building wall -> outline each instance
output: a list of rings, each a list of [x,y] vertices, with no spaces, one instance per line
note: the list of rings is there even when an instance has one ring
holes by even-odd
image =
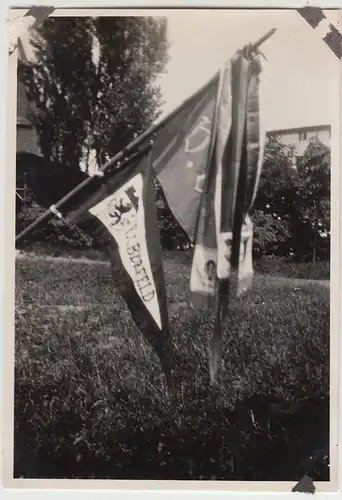
[[[36,133],[33,128],[21,127],[17,126],[17,136],[16,141],[17,153],[24,152],[40,155],[40,150],[38,144],[38,138]]]
[[[324,144],[329,147],[331,142],[330,133],[330,127],[317,127],[317,130],[311,127],[307,129],[303,128],[297,129],[299,130],[281,131],[277,132],[277,131],[272,132],[272,135],[276,135],[280,140],[286,144],[295,146],[298,154],[300,155],[304,154],[305,151],[308,146],[311,139],[316,137]]]
[[[325,145],[330,147],[331,143],[331,131],[329,130],[321,130],[317,132],[317,136],[319,140],[325,144]]]
[[[26,89],[24,84],[18,80],[17,87],[17,136],[16,141],[17,153],[24,152],[40,155],[40,149],[38,143],[38,138],[35,130],[29,120],[29,103],[26,94]],[[22,53],[22,48],[20,44],[19,48],[19,52],[18,56],[19,60],[25,60],[25,54]]]
[[[17,117],[24,118],[28,119],[28,114],[29,110],[28,101],[26,96],[26,92],[25,85],[22,83],[18,81],[17,88]]]

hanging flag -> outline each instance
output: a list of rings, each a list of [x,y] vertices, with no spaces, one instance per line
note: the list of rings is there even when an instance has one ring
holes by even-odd
[[[215,306],[215,323],[211,339],[211,348],[209,362],[210,377],[212,384],[216,381],[222,332],[222,322],[226,314],[232,282],[236,286],[235,293],[239,294],[250,287],[253,272],[252,263],[252,247],[253,227],[248,213],[254,201],[261,170],[259,111],[259,82],[257,78],[260,68],[256,59],[244,53],[240,53],[229,62],[221,73],[220,83],[217,94],[217,103],[212,123],[210,152],[208,156],[208,166],[204,193],[201,201],[192,267],[190,285],[192,304],[199,308]],[[234,260],[234,246],[238,245],[239,251],[238,258]]]
[[[216,164],[211,161],[209,171],[207,174],[205,188],[199,209],[199,213],[197,233],[191,271],[190,283],[191,299],[192,305],[200,309],[207,307],[211,308],[214,304],[216,293],[217,244],[215,225],[215,209],[214,202],[216,171]]]
[[[127,168],[98,180],[94,183],[97,187],[77,209],[70,213],[69,220],[84,226],[97,242],[101,242],[111,261],[113,281],[124,299],[138,328],[155,350],[159,358],[167,379],[168,386],[171,387],[172,354],[168,323],[167,303],[158,226],[156,212],[156,206],[151,159],[151,152],[144,151],[131,161]]]
[[[219,222],[218,241],[218,265],[217,276],[219,280],[220,294],[228,292],[228,286],[231,273],[231,252],[234,218],[234,212],[236,201],[241,162],[245,153],[244,134],[245,130],[247,99],[248,80],[250,61],[241,54],[233,63],[232,72],[232,108],[231,129],[224,152],[221,182],[221,209],[218,215]]]
[[[252,62],[251,71],[247,99],[247,116],[246,125],[247,147],[247,184],[245,213],[249,213],[253,206],[257,192],[263,163],[264,152],[266,133],[263,126],[262,119],[262,114],[260,108],[260,100],[259,96],[260,86],[260,80],[259,76],[262,69],[260,57],[255,57]]]
[[[221,72],[220,84],[218,89],[215,113],[212,125],[211,148],[208,160],[209,166],[206,183],[206,190],[201,201],[201,209],[198,222],[195,248],[192,265],[190,285],[192,304],[201,309],[206,306],[214,307],[215,321],[210,341],[209,362],[209,370],[210,380],[212,384],[216,383],[222,334],[222,310],[220,292],[217,287],[221,283],[217,279],[226,269],[228,261],[222,251],[225,242],[222,233],[222,214],[226,215],[226,206],[231,207],[231,199],[234,192],[234,179],[231,170],[227,170],[227,156],[235,153],[235,157],[240,151],[237,143],[233,152],[230,139],[235,130],[231,130],[237,120],[236,111],[240,109],[240,114],[244,117],[243,108],[243,103],[237,99],[235,86],[240,83],[236,81],[236,66],[242,59],[238,57],[228,62]]]
[[[212,126],[219,81],[220,77],[216,76],[198,93],[183,106],[173,120],[159,131],[153,147],[153,165],[169,206],[176,219],[192,241],[194,241],[199,208],[204,188],[210,143]]]
[[[218,274],[220,294],[223,306],[228,303],[228,296],[229,290],[238,295],[250,288],[253,271],[252,266],[252,247],[253,229],[249,214],[255,198],[261,171],[263,147],[261,148],[259,100],[259,74],[261,69],[259,60],[255,57],[247,58],[242,55],[234,64],[233,77],[233,105],[231,134],[227,143],[226,155],[222,177],[222,198],[221,221],[218,239]]]
[[[222,161],[226,141],[230,131],[231,121],[231,64],[229,60],[220,73],[220,78],[215,101],[215,105],[211,125],[210,148],[206,157],[208,164],[207,173],[205,181],[205,190],[200,202],[198,221],[194,254],[192,264],[190,283],[191,301],[194,306],[200,309],[213,306],[216,298],[217,256],[217,237],[218,223],[217,210],[220,210],[221,204],[220,195],[221,197]]]
[[[241,181],[242,183],[241,190],[243,194],[241,201],[242,223],[237,228],[238,235],[241,234],[240,239],[240,246],[238,262],[237,287],[236,292],[238,296],[250,289],[252,285],[253,272],[252,253],[253,231],[253,224],[249,215],[254,203],[259,183],[263,161],[265,140],[265,132],[262,127],[259,100],[259,90],[260,84],[259,75],[261,71],[260,59],[254,58],[251,63],[249,84],[247,96],[246,132],[246,150],[245,165],[241,165],[246,170],[245,178],[242,174]]]
[[[250,60],[238,54],[228,62],[221,74],[220,83],[217,87],[215,113],[212,113],[210,154],[206,156],[208,164],[206,180],[206,190],[202,198],[198,223],[190,286],[192,303],[199,308],[213,305],[215,300],[216,286],[215,274],[219,280],[220,293],[228,294],[228,284],[231,271],[232,242],[236,200],[240,175],[240,166],[245,164],[247,185],[243,211],[245,219],[240,224],[240,258],[236,271],[238,275],[238,294],[250,287],[252,270],[251,256],[252,240],[252,223],[247,215],[254,201],[261,171],[262,159],[260,144],[258,63],[256,59]]]
[[[259,95],[259,83],[258,76],[261,69],[260,64],[257,58],[243,52],[232,63],[232,104],[231,127],[222,160],[222,174],[219,178],[216,194],[220,201],[217,205],[218,249],[218,264],[217,268],[218,286],[218,295],[215,313],[216,317],[211,339],[211,348],[209,362],[210,379],[212,384],[216,384],[220,354],[223,322],[228,312],[230,293],[239,295],[251,287],[253,274],[252,257],[253,226],[249,216],[249,212],[254,200],[260,175],[262,161],[260,155]]]

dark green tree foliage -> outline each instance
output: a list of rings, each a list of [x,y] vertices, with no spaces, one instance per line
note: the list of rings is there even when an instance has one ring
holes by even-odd
[[[48,208],[62,197],[64,193],[69,191],[72,187],[81,183],[87,176],[79,169],[68,168],[63,164],[49,161],[36,155],[24,152],[19,152],[16,157],[16,173],[17,179],[23,179],[25,174],[30,193],[34,193],[34,198],[37,203],[43,207]],[[20,210],[20,201],[17,197],[17,209]]]
[[[330,244],[330,200],[331,190],[330,186],[331,180],[331,161],[330,148],[321,143],[318,139],[313,139],[302,157],[298,159],[298,170],[300,178],[300,184],[298,204],[300,208],[301,217],[298,221],[298,232],[307,236],[305,241],[298,236],[298,240],[306,246],[300,252],[306,254],[314,262],[320,257],[329,258]]]
[[[293,204],[296,200],[297,192],[299,185],[298,173],[295,167],[295,150],[294,148],[284,144],[276,137],[272,137],[267,139],[265,147],[263,166],[256,200],[254,206],[255,209],[262,209],[269,213],[276,214],[276,216],[287,217],[293,206]]]
[[[268,138],[265,149],[264,163],[254,208],[253,218],[255,230],[254,249],[255,256],[268,255],[287,257],[292,254],[296,260],[304,261],[329,258],[330,244],[330,149],[317,140],[311,141],[302,158],[297,156],[295,149],[284,144],[278,138]]]
[[[255,210],[253,213],[254,235],[253,242],[253,253],[256,258],[267,255],[278,255],[282,253],[282,248],[287,248],[291,235],[289,228],[289,224],[283,220],[279,220],[272,214],[262,210]]]
[[[292,250],[291,231],[292,223],[299,215],[297,203],[298,193],[300,183],[298,173],[295,167],[295,149],[284,144],[277,137],[271,137],[266,140],[263,166],[258,191],[254,205],[252,215],[255,233],[254,242],[254,252],[256,256],[267,255],[283,256],[289,254]]]
[[[95,148],[97,152],[97,159],[100,164],[123,148],[138,134],[153,122],[159,116],[160,100],[160,91],[156,81],[158,74],[162,72],[167,59],[166,24],[164,18],[126,17],[110,18],[49,18],[38,29],[34,37],[35,61],[20,67],[19,77],[27,86],[29,99],[34,105],[35,111],[32,115],[32,121],[38,133],[42,152],[45,159],[78,169],[85,151]],[[94,40],[98,42],[99,49],[94,59],[93,55]]]
[[[35,61],[19,67],[19,78],[26,84],[28,100],[32,102],[34,111],[31,117],[32,122],[37,131],[42,154],[46,160],[60,163],[69,167],[78,168],[82,145],[87,135],[83,125],[85,120],[89,119],[89,101],[87,97],[88,91],[92,85],[94,70],[91,55],[92,39],[90,31],[90,20],[86,18],[52,18],[45,21],[35,34],[32,41],[35,53]]]
[[[37,204],[46,208],[57,201],[85,178],[80,169],[81,159],[86,161],[91,149],[96,149],[97,160],[100,165],[124,147],[136,136],[148,127],[160,115],[160,92],[156,79],[163,70],[167,60],[167,48],[166,25],[164,18],[128,17],[112,18],[48,18],[33,35],[34,61],[19,66],[18,78],[26,85],[28,98],[32,109],[31,120],[38,133],[43,159],[24,153],[17,156],[17,176],[27,175],[27,182]],[[31,219],[27,213],[30,209],[30,200],[24,205],[25,213],[17,227],[21,227],[34,219],[34,207]]]
[[[96,150],[102,152],[101,159],[112,156],[124,147],[135,137],[145,130],[159,117],[161,100],[160,88],[156,84],[157,76],[163,72],[167,59],[167,50],[166,21],[161,18],[137,17],[120,17],[116,18],[100,18],[95,20],[93,26],[93,33],[99,42],[100,50],[97,72],[97,92],[93,93],[92,121],[89,125],[88,138],[93,133]]]

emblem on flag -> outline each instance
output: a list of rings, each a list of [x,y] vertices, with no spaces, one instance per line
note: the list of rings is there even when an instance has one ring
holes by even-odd
[[[218,237],[218,270],[217,274],[219,279],[226,279],[229,277],[231,265],[230,263],[231,259],[233,232],[228,232],[226,233],[220,233]],[[242,227],[241,236],[239,259],[239,268],[245,268],[246,264],[245,265],[247,254],[247,249],[253,235],[252,228],[252,224],[248,217],[248,222]]]
[[[138,205],[138,199],[136,196],[136,205],[133,205],[130,199],[127,201],[122,197],[117,198],[115,197],[108,202],[107,209],[107,213],[109,222],[113,228],[114,226],[116,230],[126,229],[134,224],[136,217]],[[126,191],[126,195],[129,196],[129,193],[133,193],[135,197],[135,191],[134,187]]]
[[[211,128],[211,120],[207,116],[203,115],[200,118],[185,140],[185,152],[190,154],[197,153],[201,151],[208,146],[210,140]]]
[[[206,115],[202,115],[191,131],[189,135],[185,139],[185,146],[184,151],[190,155],[199,153],[204,151],[209,146],[211,133],[211,121]],[[204,184],[205,174],[203,173],[196,173],[195,179],[195,183],[193,189],[199,193],[202,193]],[[188,160],[186,164],[187,168],[192,168],[196,164],[198,164],[198,161]]]
[[[158,299],[149,257],[146,240],[145,217],[143,199],[143,176],[139,173],[120,188],[113,194],[94,207],[89,210],[91,214],[97,217],[107,228],[116,241],[121,259],[123,265],[132,280],[136,292],[154,319],[160,329],[162,328]]]
[[[211,83],[210,91],[205,99],[201,98],[195,105],[195,110],[190,110],[183,121],[175,129],[177,130],[176,137],[164,155],[160,155],[154,165],[168,204],[174,216],[193,242],[196,230],[197,216],[205,183],[208,155],[211,142],[213,119],[218,81]]]
[[[191,271],[190,284],[192,292],[198,293],[203,296],[208,294],[210,297],[206,303],[210,304],[216,288],[216,252],[202,245],[197,245],[195,248],[192,270]],[[197,301],[193,298],[193,305],[197,306]],[[198,303],[198,307],[203,307],[203,305]]]
[[[215,287],[216,275],[216,264],[213,260],[209,260],[206,264],[205,268],[207,276],[207,281],[209,284],[209,288],[213,288]]]

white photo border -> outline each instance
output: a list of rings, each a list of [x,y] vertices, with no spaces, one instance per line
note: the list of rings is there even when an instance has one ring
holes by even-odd
[[[130,498],[138,494],[150,498],[154,495],[173,495],[176,489],[178,494],[188,498],[194,495],[226,495],[229,490],[231,498],[241,498],[248,495],[260,495],[260,498],[280,495],[284,498],[290,498],[295,482],[227,482],[209,481],[204,483],[197,481],[182,482],[178,481],[139,481],[61,480],[8,479],[13,455],[13,414],[14,374],[13,370],[14,348],[14,276],[15,262],[14,239],[15,235],[14,222],[16,127],[16,84],[17,50],[8,58],[7,51],[7,29],[5,22],[7,15],[7,4],[1,6],[1,14],[4,20],[1,26],[1,63],[7,78],[1,78],[1,100],[7,104],[7,115],[3,112],[0,121],[3,143],[1,148],[2,162],[0,185],[2,189],[0,199],[2,203],[1,233],[2,274],[0,281],[4,288],[1,312],[3,321],[3,382],[2,386],[3,408],[3,426],[2,481],[4,498],[20,498],[29,494],[34,498],[54,498],[63,489],[68,498],[82,498],[86,495],[98,494],[105,498],[113,491],[122,498]],[[332,125],[331,140],[332,173],[331,288],[331,345],[330,354],[331,384],[330,388],[331,400],[330,422],[331,460],[335,462],[330,483],[315,483],[316,491],[315,495],[324,499],[330,491],[329,498],[337,498],[338,469],[341,469],[341,446],[337,447],[338,437],[337,430],[341,425],[341,417],[338,411],[338,401],[341,401],[341,391],[339,363],[341,356],[341,346],[338,340],[340,323],[339,305],[341,301],[340,287],[341,223],[341,178],[340,174],[341,158],[341,132],[340,119],[342,108],[340,91],[339,105]],[[142,0],[137,0],[133,3],[119,2],[100,2],[101,10],[92,8],[91,2],[73,0],[71,9],[70,3],[61,1],[52,3],[56,10],[51,16],[102,15],[114,15],[119,13],[113,9],[136,7],[142,10],[147,4]],[[302,8],[302,3],[293,1],[247,2],[216,1],[210,5],[194,1],[178,2],[149,0],[148,7],[164,8],[168,7],[247,8]],[[321,2],[320,7],[324,9],[332,8],[341,9],[341,2],[342,1]],[[24,9],[23,15],[32,4],[23,0],[17,0],[15,7]],[[37,0],[35,6],[47,4]],[[317,6],[312,2],[307,2],[306,6]]]

